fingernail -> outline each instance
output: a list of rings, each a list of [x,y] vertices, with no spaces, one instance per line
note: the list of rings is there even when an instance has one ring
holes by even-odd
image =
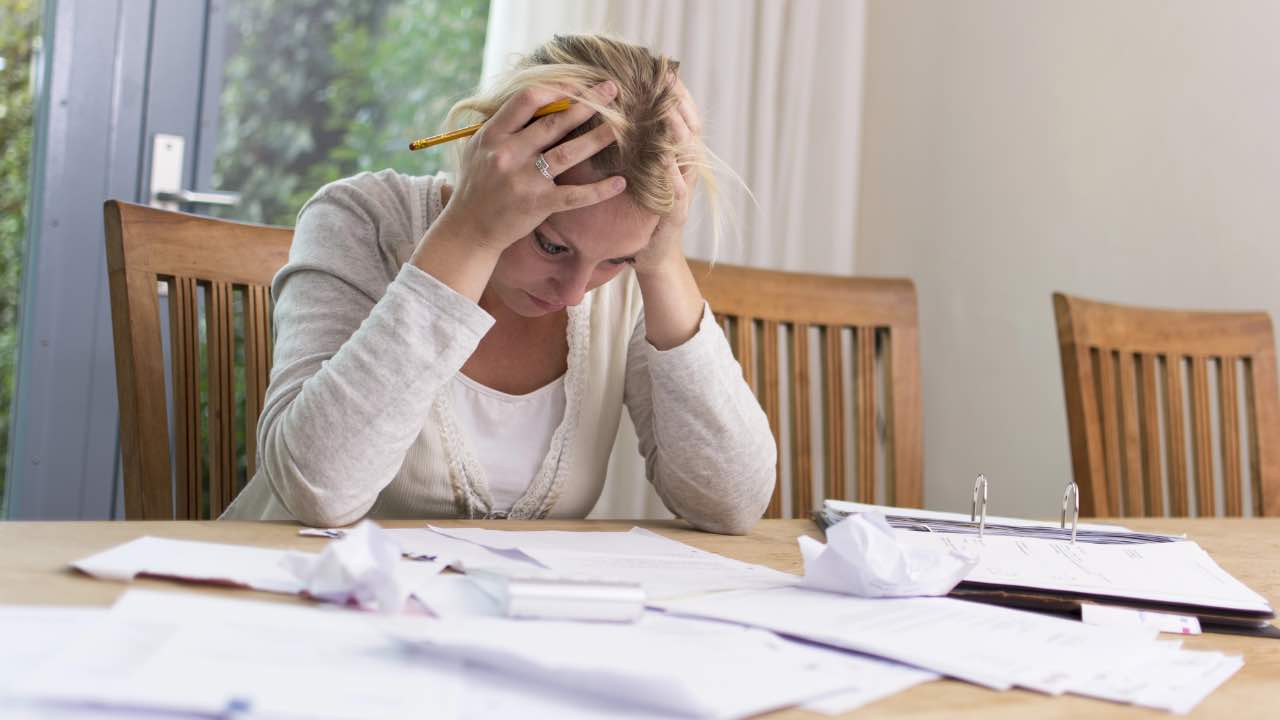
[[[622,191],[625,187],[626,183],[625,178],[621,177],[616,177],[612,182],[611,186],[614,191],[618,192]]]

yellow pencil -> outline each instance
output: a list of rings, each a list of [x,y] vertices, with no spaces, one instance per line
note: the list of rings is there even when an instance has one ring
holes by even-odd
[[[409,144],[409,150],[415,151],[461,138],[471,136],[482,127],[484,123],[478,123],[467,127],[433,136],[412,141]],[[549,114],[563,111],[569,108],[572,103],[571,99],[565,98],[546,105],[535,111],[533,117],[541,117]]]

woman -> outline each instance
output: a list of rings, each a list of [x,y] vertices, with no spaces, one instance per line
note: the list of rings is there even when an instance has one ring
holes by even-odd
[[[682,254],[681,237],[694,184],[706,171],[696,109],[676,74],[676,62],[602,36],[558,36],[525,59],[496,91],[458,103],[450,121],[469,113],[489,119],[462,151],[456,187],[441,177],[409,177],[390,170],[337,181],[320,190],[301,210],[288,263],[274,279],[276,345],[273,372],[258,429],[259,471],[223,517],[234,519],[293,519],[315,526],[342,525],[365,517],[584,517],[600,494],[623,404],[635,423],[649,479],[668,508],[702,530],[747,533],[766,506],[775,481],[776,449],[767,422],[699,291]],[[577,99],[570,109],[534,120],[535,109],[566,94]]]

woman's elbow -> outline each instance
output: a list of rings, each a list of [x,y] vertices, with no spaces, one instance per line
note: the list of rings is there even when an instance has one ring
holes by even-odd
[[[261,467],[273,492],[287,511],[301,524],[313,527],[335,527],[347,525],[360,519],[367,513],[372,504],[341,490],[344,485],[341,478],[327,477],[322,468],[303,467],[295,461],[288,449],[272,445],[264,447]]]
[[[711,511],[689,517],[689,521],[700,530],[729,535],[748,535],[763,515],[769,504],[774,492],[777,478],[776,455],[771,455],[765,461],[737,477],[724,490],[724,501],[715,504]]]

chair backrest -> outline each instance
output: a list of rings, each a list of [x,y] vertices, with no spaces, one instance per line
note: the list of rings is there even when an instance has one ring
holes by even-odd
[[[783,486],[789,486],[790,516],[805,517],[826,497],[918,507],[923,503],[922,409],[916,292],[910,279],[833,276],[785,272],[691,262],[695,278],[729,338],[747,381],[762,403],[780,450],[779,477],[766,517],[784,517]],[[822,488],[814,488],[813,412],[813,395],[819,396],[821,430]],[[790,456],[790,477],[784,479],[782,455]],[[856,470],[850,479],[848,456],[851,452]],[[877,456],[882,456],[883,477],[878,473]]]
[[[288,228],[258,226],[163,210],[114,200],[104,203],[108,273],[116,363],[126,515],[128,519],[215,519],[229,504],[256,467],[256,428],[272,362],[270,281],[286,261],[293,231]],[[166,398],[166,353],[170,360],[172,424]],[[162,305],[168,312],[167,328],[161,324]]]
[[[1264,312],[1203,312],[1154,309],[1107,304],[1056,293],[1054,298],[1075,481],[1079,484],[1082,514],[1105,516],[1215,515],[1220,507],[1228,516],[1244,515],[1248,499],[1254,514],[1280,516],[1280,398],[1277,394],[1275,343],[1271,318]],[[1215,467],[1221,470],[1221,484],[1215,484]]]

